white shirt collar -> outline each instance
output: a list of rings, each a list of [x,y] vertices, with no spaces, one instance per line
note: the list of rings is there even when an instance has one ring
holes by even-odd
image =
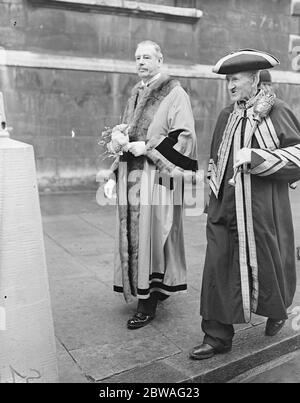
[[[144,81],[141,82],[142,86],[149,87],[152,83],[160,78],[161,74],[162,73],[159,73],[157,74],[148,81],[149,82],[144,83]]]

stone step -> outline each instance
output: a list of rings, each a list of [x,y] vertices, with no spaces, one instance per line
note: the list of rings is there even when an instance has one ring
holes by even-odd
[[[263,365],[257,367],[233,379],[229,383],[300,383],[300,350],[296,350],[296,351],[282,356]]]
[[[264,324],[257,325],[237,333],[234,342],[232,351],[226,354],[218,355],[209,360],[197,361],[188,360],[188,352],[183,352],[145,366],[139,367],[111,377],[104,380],[101,382],[118,383],[144,383],[145,381],[153,383],[165,383],[169,382],[184,383],[227,383],[255,368],[273,361],[300,348],[300,331],[296,331],[292,329],[292,323],[294,316],[287,321],[286,325],[279,334],[272,338],[264,336]]]

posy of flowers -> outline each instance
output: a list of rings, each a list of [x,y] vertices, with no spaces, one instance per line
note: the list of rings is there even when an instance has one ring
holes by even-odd
[[[129,141],[129,134],[128,136],[129,126],[126,124],[121,124],[111,128],[107,126],[101,135],[101,139],[98,144],[105,148],[104,155],[107,157],[114,157],[118,155],[122,155],[124,152],[128,151]]]

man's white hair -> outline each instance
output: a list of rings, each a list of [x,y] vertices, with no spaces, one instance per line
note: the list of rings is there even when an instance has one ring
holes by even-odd
[[[158,59],[163,59],[163,55],[160,46],[155,42],[150,40],[146,40],[139,43],[138,42],[137,48],[142,45],[150,45],[154,48]]]

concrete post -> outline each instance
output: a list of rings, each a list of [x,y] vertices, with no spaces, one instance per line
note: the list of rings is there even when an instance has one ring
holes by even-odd
[[[0,383],[53,383],[58,382],[58,375],[56,357],[56,349],[50,299],[40,210],[33,147],[27,144],[10,139],[5,122],[0,129]]]

